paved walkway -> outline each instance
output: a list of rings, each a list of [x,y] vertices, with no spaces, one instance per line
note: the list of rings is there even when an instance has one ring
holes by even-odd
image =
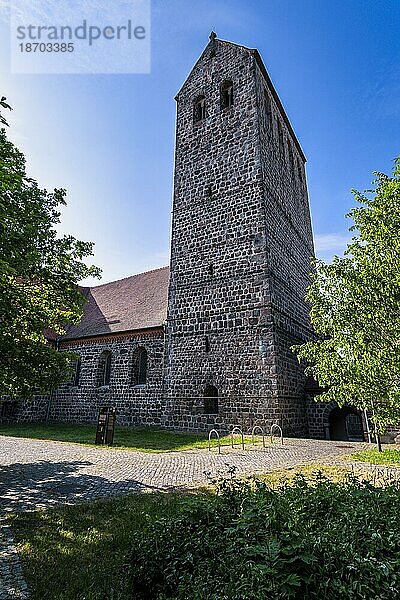
[[[0,512],[27,510],[43,508],[59,503],[73,503],[132,492],[169,489],[181,486],[194,486],[207,481],[206,472],[213,476],[226,472],[229,466],[235,466],[238,473],[252,473],[263,472],[315,462],[331,462],[336,456],[350,453],[363,445],[359,443],[346,443],[311,440],[288,439],[282,447],[276,440],[275,445],[253,450],[250,445],[247,450],[223,448],[220,456],[215,449],[154,454],[102,448],[95,448],[66,443],[7,437],[0,436]]]
[[[226,473],[230,466],[235,466],[238,474],[267,472],[278,469],[312,463],[335,463],[340,456],[365,446],[365,444],[289,439],[283,447],[277,443],[264,449],[232,450],[224,447],[220,456],[215,449],[210,452],[205,450],[151,454],[111,449],[87,447],[74,444],[0,436],[0,595],[0,600],[27,599],[28,593],[10,531],[1,519],[7,512],[41,509],[60,503],[74,503],[139,491],[167,490],[179,487],[193,487],[205,482],[207,477]]]

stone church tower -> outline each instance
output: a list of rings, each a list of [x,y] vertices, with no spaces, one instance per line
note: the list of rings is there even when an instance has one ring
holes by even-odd
[[[28,401],[9,400],[0,404],[0,421],[55,421],[94,424],[102,407],[112,407],[118,412],[118,425],[163,427],[207,432],[211,427],[223,432],[237,425],[248,433],[256,424],[268,431],[273,423],[281,425],[284,435],[351,440],[363,439],[361,416],[354,408],[314,402],[310,396],[319,393],[318,385],[305,385],[304,375],[290,347],[312,337],[305,295],[314,251],[304,165],[305,157],[257,50],[219,40],[214,33],[177,96],[177,123],[171,255],[171,265],[81,290],[86,299],[81,322],[68,325],[63,336],[47,331],[48,341],[60,350],[75,353],[70,379],[52,392]]]
[[[307,434],[307,424],[304,391],[304,375],[289,347],[310,337],[308,310],[304,297],[309,282],[310,260],[314,253],[305,172],[305,157],[257,50],[220,40],[212,33],[208,44],[177,96],[177,120],[170,281],[167,319],[165,364],[166,426],[205,429],[214,425],[223,430],[235,424],[250,430],[254,425],[281,424],[285,435]]]

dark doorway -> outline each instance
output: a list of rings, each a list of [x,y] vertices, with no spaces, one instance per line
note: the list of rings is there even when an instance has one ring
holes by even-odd
[[[362,422],[360,414],[357,410],[351,407],[344,407],[342,408],[336,407],[329,413],[329,425],[330,439],[338,441],[363,441],[364,438]]]

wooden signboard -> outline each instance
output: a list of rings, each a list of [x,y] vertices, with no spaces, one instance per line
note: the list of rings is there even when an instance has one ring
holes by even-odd
[[[113,407],[103,407],[99,409],[99,412],[96,433],[95,444],[100,445],[112,445],[113,443],[115,427],[116,417],[116,409]]]
[[[105,434],[105,442],[103,442],[107,445],[113,445],[115,427],[116,417],[116,412],[115,408],[111,408],[109,411],[108,415],[108,419]]]

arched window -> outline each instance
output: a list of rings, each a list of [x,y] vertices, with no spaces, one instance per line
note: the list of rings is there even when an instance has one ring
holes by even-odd
[[[142,385],[146,384],[147,376],[147,367],[148,355],[146,349],[141,346],[134,351],[133,358],[132,370],[131,385]]]
[[[233,83],[230,79],[222,83],[220,87],[220,104],[221,110],[233,107],[234,98],[233,95]]]
[[[71,381],[72,385],[76,387],[79,386],[80,379],[81,365],[81,359],[79,356],[76,360],[75,358],[71,363],[72,373]]]
[[[111,352],[108,350],[104,350],[101,354],[99,359],[97,377],[97,387],[107,386],[110,384],[111,372]]]
[[[194,108],[193,117],[194,123],[200,122],[201,121],[205,119],[206,115],[206,104],[205,97],[203,96],[198,96],[194,102]]]
[[[66,385],[75,387],[79,385],[80,374],[81,364],[81,360],[79,356],[76,358],[74,358],[70,360],[70,378],[66,383]]]
[[[212,385],[207,385],[204,391],[204,414],[218,414],[218,391],[216,387]]]

